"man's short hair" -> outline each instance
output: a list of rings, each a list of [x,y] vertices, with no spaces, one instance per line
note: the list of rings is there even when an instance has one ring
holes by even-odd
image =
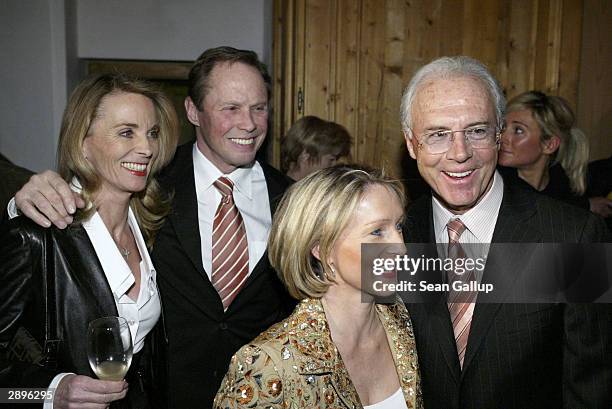
[[[400,114],[403,131],[407,134],[412,127],[412,106],[416,95],[421,84],[428,80],[439,79],[445,79],[461,77],[466,77],[473,78],[481,82],[489,94],[491,99],[495,106],[496,126],[500,129],[502,128],[506,102],[502,89],[497,81],[489,71],[486,66],[479,61],[466,56],[456,56],[452,57],[443,57],[435,60],[419,69],[412,78],[405,90],[402,97]]]
[[[290,295],[299,300],[306,298],[321,298],[334,281],[334,274],[327,262],[336,242],[350,221],[364,193],[372,186],[383,186],[396,195],[402,208],[406,202],[402,184],[398,181],[388,178],[380,171],[357,165],[338,165],[316,171],[291,186],[281,201],[274,216],[268,243],[268,253],[271,264],[287,288]],[[312,249],[319,245],[319,260],[313,256]]]
[[[344,126],[334,122],[327,121],[315,116],[304,116],[294,123],[288,131],[281,144],[281,170],[286,173],[290,169],[292,164],[297,163],[300,155],[304,152],[308,154],[311,161],[316,162],[323,156],[327,154],[337,155],[341,157],[349,155],[352,140],[351,136]]]
[[[248,50],[243,50],[225,46],[207,49],[197,59],[189,72],[188,81],[188,94],[197,108],[201,110],[203,101],[208,91],[212,87],[209,83],[209,76],[216,64],[225,63],[231,64],[239,62],[253,67],[258,70],[262,76],[268,92],[268,99],[269,101],[271,90],[271,78],[267,70],[266,65],[261,62],[255,52]]]

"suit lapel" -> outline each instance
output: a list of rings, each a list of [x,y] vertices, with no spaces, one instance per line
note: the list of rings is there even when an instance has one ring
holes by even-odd
[[[199,230],[198,210],[193,165],[193,159],[189,150],[189,156],[185,155],[186,149],[181,156],[174,159],[179,162],[174,182],[174,191],[173,210],[169,217],[174,227],[178,239],[189,258],[199,273],[209,281],[204,270],[201,257],[201,240]]]
[[[433,337],[437,342],[443,355],[452,376],[456,383],[460,380],[461,368],[459,364],[458,356],[454,334],[445,297],[439,297],[439,301],[435,303],[428,303],[424,305],[426,309],[433,333]]]
[[[520,245],[521,242],[539,242],[542,233],[536,229],[531,221],[535,213],[535,203],[519,189],[509,184],[504,184],[504,194],[492,240],[492,245],[489,251],[482,282],[493,284],[495,291],[491,294],[479,294],[479,298],[474,310],[464,364],[464,371],[472,362],[479,348],[503,302],[505,302],[519,275],[526,271],[534,246]],[[503,246],[504,243],[513,243],[509,246]],[[516,253],[521,253],[520,257],[516,257]]]
[[[404,240],[409,243],[436,243],[433,225],[433,213],[431,201],[431,195],[418,200],[411,205],[406,213],[406,218],[403,231]]]
[[[187,144],[178,149],[174,159],[171,174],[165,181],[167,188],[174,191],[173,209],[169,217],[177,237],[179,243],[201,278],[202,285],[192,284],[197,287],[198,296],[194,298],[201,301],[198,305],[206,314],[222,314],[223,310],[220,298],[204,269],[201,254],[201,239],[199,229],[198,208],[193,165],[192,144]]]
[[[461,370],[459,363],[455,341],[445,296],[431,292],[424,295],[423,307],[427,315],[425,319],[432,332],[431,342],[436,342],[455,381],[459,381]],[[433,213],[431,201],[431,196],[416,201],[407,214],[404,232],[404,240],[409,243],[428,243],[425,247],[425,257],[437,258],[438,254],[435,245],[436,241],[433,225]],[[428,283],[443,283],[444,279],[441,273],[424,278]],[[427,272],[428,276],[433,272]]]
[[[265,163],[260,163],[265,177],[270,207],[271,215],[273,217],[279,200],[289,185],[289,180]],[[239,292],[242,293],[262,274],[271,269],[268,262],[268,254],[266,250],[258,261],[256,265],[246,281],[243,287]],[[228,312],[240,306],[245,302],[244,297],[237,296],[233,303],[229,306]]]

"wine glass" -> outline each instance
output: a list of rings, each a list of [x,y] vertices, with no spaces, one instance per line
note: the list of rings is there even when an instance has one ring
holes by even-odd
[[[133,351],[132,340],[130,330],[126,319],[121,317],[103,317],[90,322],[88,326],[87,341],[87,347],[88,359],[91,367],[99,379],[106,380],[119,381],[123,379],[127,373],[131,363]]]

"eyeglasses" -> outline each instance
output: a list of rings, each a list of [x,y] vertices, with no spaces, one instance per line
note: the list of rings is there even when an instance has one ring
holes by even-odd
[[[501,131],[495,127],[488,125],[480,125],[460,130],[439,130],[423,134],[419,140],[419,148],[425,149],[428,153],[435,154],[439,154],[447,152],[450,148],[454,140],[454,134],[459,132],[464,134],[465,139],[473,149],[484,149],[494,147],[499,141]]]

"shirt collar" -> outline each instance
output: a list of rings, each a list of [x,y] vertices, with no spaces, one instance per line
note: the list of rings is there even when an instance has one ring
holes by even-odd
[[[96,210],[90,218],[81,224],[86,231],[97,255],[108,282],[111,290],[117,299],[121,298],[132,286],[135,282],[134,276],[125,260],[121,254],[98,212]],[[131,208],[128,208],[128,223],[133,233],[141,258],[144,263],[144,267],[141,272],[149,273],[145,276],[141,277],[141,285],[147,285],[149,279],[155,279],[156,273],[152,263],[143,237]]]
[[[485,195],[481,201],[462,215],[457,215],[451,212],[434,196],[432,196],[432,201],[434,229],[436,240],[446,234],[446,225],[452,219],[459,218],[470,232],[482,243],[490,243],[491,241],[503,195],[504,186],[503,180],[496,169],[493,178],[493,182],[491,188]]]
[[[242,167],[237,168],[229,174],[225,175],[199,150],[196,143],[193,144],[193,155],[194,171],[198,178],[197,182],[200,187],[206,190],[213,186],[213,184],[219,177],[224,176],[228,177],[234,184],[234,189],[251,200],[252,198],[252,188],[253,168],[256,166]]]

